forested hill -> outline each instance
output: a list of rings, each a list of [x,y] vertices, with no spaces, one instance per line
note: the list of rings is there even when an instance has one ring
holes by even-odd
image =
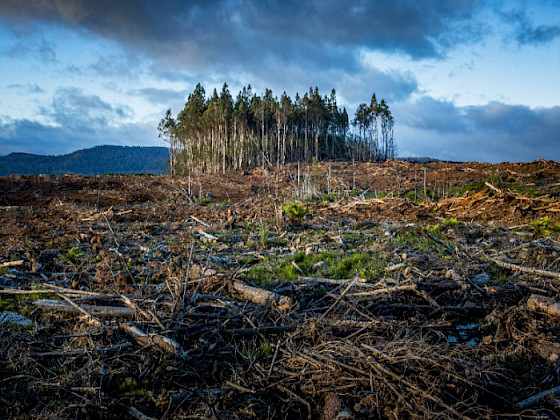
[[[15,174],[61,174],[70,173],[88,175],[93,175],[111,173],[143,173],[162,174],[167,172],[167,162],[169,158],[169,150],[164,147],[137,147],[115,146],[97,146],[92,148],[79,150],[69,154],[58,156],[48,156],[23,153],[14,153],[4,156],[0,156],[0,176]]]

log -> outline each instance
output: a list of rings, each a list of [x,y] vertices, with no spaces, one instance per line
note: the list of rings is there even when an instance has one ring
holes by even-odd
[[[540,295],[532,294],[529,298],[527,302],[527,306],[529,310],[536,312],[540,312],[545,313],[550,316],[560,317],[560,303],[556,302],[554,299]]]
[[[1,263],[0,262],[0,267],[10,267],[19,266],[24,264],[24,260],[15,260],[17,261],[12,261]]]
[[[83,304],[79,306],[90,314],[102,317],[133,318],[137,312],[132,309],[123,307],[90,305],[88,304]],[[46,309],[50,309],[55,311],[71,313],[82,313],[80,310],[66,302],[49,299],[42,299],[31,302],[36,306]]]
[[[284,312],[288,310],[292,307],[292,301],[289,297],[280,295],[280,294],[256,287],[250,286],[240,281],[235,280],[233,283],[234,290],[245,299],[254,303],[262,305],[270,305]]]
[[[519,402],[515,406],[516,408],[521,410],[529,407],[533,405],[543,399],[551,395],[555,396],[560,394],[560,386],[542,392]]]
[[[125,323],[121,323],[120,326],[125,332],[131,336],[142,346],[155,345],[165,351],[169,353],[176,354],[180,352],[181,348],[179,344],[174,340],[162,335],[152,333],[148,334],[141,330],[137,327],[133,325]]]

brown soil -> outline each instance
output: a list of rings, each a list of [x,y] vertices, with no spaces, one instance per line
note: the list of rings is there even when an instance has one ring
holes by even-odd
[[[392,161],[381,164],[336,162],[313,165],[286,165],[281,172],[262,169],[241,173],[178,178],[142,176],[13,176],[0,178],[0,312],[19,312],[35,323],[32,328],[0,323],[0,418],[332,418],[346,413],[353,418],[557,418],[560,407],[560,318],[526,304],[533,294],[560,301],[560,163],[539,161],[524,164],[442,163],[416,164]],[[299,224],[282,212],[284,204],[299,199],[310,211]],[[121,319],[96,314],[98,306],[132,308],[133,316]],[[81,313],[73,314],[40,305],[43,298],[64,302]],[[271,299],[264,303],[242,292],[250,283]],[[529,397],[550,389],[553,393],[523,404]],[[129,330],[132,325],[151,336],[140,338]]]

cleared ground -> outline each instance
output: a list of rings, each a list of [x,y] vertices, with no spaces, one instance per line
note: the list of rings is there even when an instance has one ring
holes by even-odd
[[[34,324],[19,326],[14,317],[0,325],[0,418],[22,418],[333,418],[345,408],[353,418],[558,418],[560,391],[559,291],[560,287],[560,163],[539,161],[526,164],[434,163],[423,165],[392,161],[381,164],[326,163],[317,165],[288,165],[276,172],[262,169],[241,173],[176,178],[141,176],[15,176],[0,178],[0,313],[19,313]],[[308,209],[300,221],[283,212],[284,204],[296,201]]]

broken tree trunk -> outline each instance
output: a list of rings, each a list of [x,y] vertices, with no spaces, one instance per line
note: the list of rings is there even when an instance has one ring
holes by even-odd
[[[176,354],[180,352],[181,348],[179,344],[174,340],[165,336],[157,334],[150,333],[148,334],[141,330],[137,327],[133,325],[125,323],[121,323],[120,327],[125,330],[125,332],[134,338],[140,345],[144,346],[151,345],[155,345],[165,351],[169,353]]]
[[[289,310],[292,306],[292,302],[290,298],[267,290],[248,285],[235,279],[232,284],[235,291],[245,299],[254,303],[262,305],[270,305],[284,312]]]

